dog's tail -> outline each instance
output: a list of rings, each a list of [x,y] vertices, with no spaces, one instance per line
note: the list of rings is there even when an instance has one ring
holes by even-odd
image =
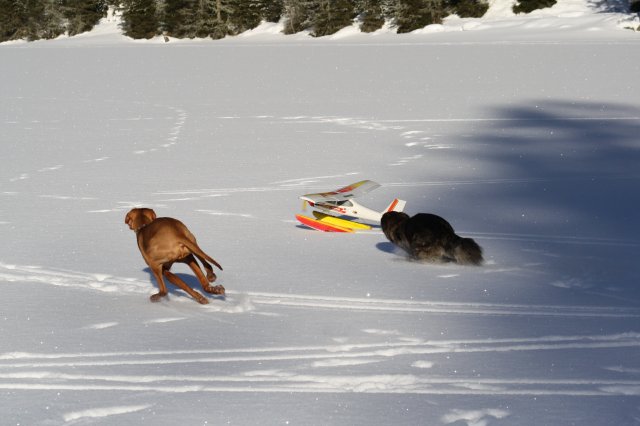
[[[460,238],[453,248],[453,256],[458,264],[481,265],[484,260],[482,254],[482,249],[472,238]]]
[[[204,252],[196,243],[185,238],[182,242],[191,252],[201,259],[205,259],[212,263],[221,270],[223,269],[220,264],[211,257]]]

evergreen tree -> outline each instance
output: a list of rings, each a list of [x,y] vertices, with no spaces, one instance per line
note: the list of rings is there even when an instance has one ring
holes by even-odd
[[[195,0],[160,0],[157,9],[160,30],[165,34],[173,37],[180,38],[195,37],[196,28],[195,19]]]
[[[258,4],[259,6],[261,19],[262,19],[268,22],[278,22],[283,15],[284,9],[283,0],[258,0]]]
[[[223,38],[227,33],[227,28],[224,19],[224,5],[222,0],[194,0],[194,5],[192,9],[193,13],[191,17],[193,24],[193,28],[192,32],[195,36],[200,38],[211,37],[215,39]]]
[[[352,1],[348,0],[319,0],[317,9],[312,18],[311,24],[313,28],[312,35],[316,37],[333,34],[341,29],[351,25],[355,15],[355,9]]]
[[[108,5],[106,0],[58,0],[61,5],[60,7],[67,21],[67,30],[69,35],[73,35],[89,31],[98,23],[101,18],[105,16],[108,9]]]
[[[108,5],[106,0],[0,0],[0,10],[4,12],[0,16],[0,41],[12,39],[19,39],[34,40],[43,38],[48,39],[56,37],[67,32],[72,35],[91,30],[99,20],[106,13]]]
[[[227,28],[224,19],[225,15],[224,11],[225,7],[222,0],[166,0],[163,13],[163,22],[162,29],[168,35],[180,38],[210,37],[215,38],[223,38],[227,33]]]
[[[65,33],[66,27],[66,19],[64,16],[59,0],[47,0],[43,2],[42,15],[39,20],[38,29],[38,38],[51,39]]]
[[[394,20],[398,33],[404,33],[419,29],[431,24],[440,24],[445,15],[444,5],[443,0],[397,0],[393,8],[393,14]]]
[[[262,17],[263,5],[264,1],[256,0],[227,0],[223,12],[226,12],[228,30],[230,34],[235,35],[254,28],[260,24]]]
[[[284,28],[283,32],[286,34],[294,34],[309,28],[314,9],[314,2],[309,0],[283,0],[284,11],[283,15],[284,21]]]
[[[165,0],[163,4],[159,5],[160,7],[158,11],[160,26],[163,32],[171,36],[179,37],[182,18],[181,17],[181,10],[187,7],[188,3],[184,0]]]
[[[44,19],[45,2],[34,0],[5,0],[0,5],[2,12],[0,19],[0,41],[25,39],[28,40],[38,40],[41,36],[41,26]]]
[[[490,5],[484,0],[449,0],[448,3],[449,8],[447,8],[450,13],[456,14],[460,17],[465,18],[481,18],[487,11]]]
[[[215,16],[215,20],[212,26],[212,31],[210,31],[210,37],[214,39],[219,39],[224,37],[228,34],[232,34],[229,23],[229,17],[233,12],[232,0],[209,0],[215,2],[213,9]]]
[[[122,16],[123,22],[122,27],[124,34],[135,39],[145,38],[148,39],[153,37],[158,34],[159,25],[155,0],[123,0],[123,11]]]
[[[0,42],[15,39],[17,34],[24,25],[24,10],[14,0],[0,0],[0,9],[3,13],[0,13]]]
[[[290,34],[305,30],[311,30],[314,36],[330,35],[352,24],[354,17],[359,17],[361,31],[370,32],[381,28],[387,18],[393,20],[398,33],[409,32],[434,23],[440,23],[446,14],[455,13],[462,17],[481,17],[488,8],[487,0],[0,0],[0,40],[52,38],[66,32],[71,35],[91,30],[107,10],[108,5],[122,3],[123,17],[122,29],[126,35],[135,38],[150,38],[162,32],[178,38],[208,37],[221,38],[229,34],[234,35],[256,27],[263,20],[273,22],[284,19],[284,34]],[[520,0],[513,8],[516,13],[529,11],[554,4],[557,0]],[[635,9],[640,0],[631,3]]]
[[[361,32],[372,32],[381,28],[385,22],[385,16],[381,0],[362,0],[358,2],[357,9],[359,16]]]
[[[557,0],[519,0],[512,8],[513,12],[517,14],[522,13],[529,13],[535,10],[550,7],[556,4]]]

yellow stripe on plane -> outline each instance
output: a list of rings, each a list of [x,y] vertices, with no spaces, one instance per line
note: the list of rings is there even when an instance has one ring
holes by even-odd
[[[348,220],[335,217],[330,215],[315,211],[312,211],[313,215],[321,222],[323,222],[345,228],[356,230],[369,230],[372,228],[369,225]]]

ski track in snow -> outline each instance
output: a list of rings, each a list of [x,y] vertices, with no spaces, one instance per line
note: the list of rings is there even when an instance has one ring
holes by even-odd
[[[416,126],[433,123],[528,121],[640,121],[640,117],[632,116],[609,117],[605,116],[549,118],[446,118],[402,119],[381,118],[377,119],[351,117],[317,116],[274,117],[265,115],[255,116],[214,117],[219,120],[239,119],[264,121],[268,120],[280,125],[284,123],[323,125],[338,128],[342,127],[370,132],[384,131],[397,132],[397,139],[409,141],[403,144],[410,149],[422,148],[428,150],[451,149],[455,146],[436,142],[438,135],[430,134]],[[118,201],[114,208],[111,200],[102,200],[112,206],[108,208],[87,211],[87,213],[104,213],[125,210],[143,205],[153,207],[165,207],[165,203],[187,201],[232,195],[237,193],[291,191],[298,191],[302,186],[309,190],[325,190],[327,184],[321,182],[356,176],[359,172],[347,172],[341,174],[312,177],[304,177],[275,182],[267,186],[222,188],[170,189],[156,192],[153,196],[159,199],[155,201]],[[134,150],[132,154],[139,155],[154,153],[162,149],[171,149],[177,145],[190,114],[185,108],[169,105],[139,103],[141,107],[151,107],[172,112],[169,117],[162,115],[147,117],[140,114],[127,118],[109,118],[113,121],[172,120],[164,137],[154,146]],[[395,182],[382,183],[386,187],[412,187],[478,185],[505,185],[548,181],[543,178],[507,178],[501,179],[441,180],[433,181]],[[21,173],[9,179],[10,184],[31,178],[37,173],[51,173],[61,170],[73,170],[73,165],[54,164],[54,165]],[[396,167],[423,159],[425,154],[413,152],[409,155],[405,155],[390,161],[387,166]],[[37,197],[60,200],[97,201],[99,197],[78,197],[61,194],[41,194]],[[233,213],[201,210],[202,213],[235,216],[245,218],[256,218],[253,214],[245,212]],[[84,163],[114,161],[111,156],[103,156],[82,161]],[[610,244],[630,244],[634,246],[640,246],[639,242],[609,241]],[[637,175],[617,177],[637,179]],[[503,236],[509,240],[515,236]],[[21,123],[12,121],[13,126]],[[488,237],[496,238],[495,234]],[[108,102],[119,103],[113,100]]]
[[[65,422],[70,422],[82,419],[94,419],[107,417],[122,414],[126,414],[135,412],[145,410],[154,406],[149,404],[149,405],[120,406],[96,408],[66,413],[63,417]]]
[[[255,310],[255,306],[269,307],[273,306],[302,309],[310,308],[359,312],[369,312],[373,311],[403,314],[440,314],[551,317],[620,318],[640,318],[640,308],[609,306],[539,305],[448,302],[421,300],[400,300],[365,298],[358,298],[260,292],[245,292],[241,293],[230,291],[224,303],[214,298],[212,304],[200,308],[217,312],[242,313]],[[37,266],[15,265],[0,263],[0,282],[10,283],[14,282],[22,284],[26,282],[85,290],[131,295],[150,294],[153,289],[149,282],[132,278],[116,277],[105,274],[46,269]],[[114,325],[110,324],[97,324],[94,328],[105,328]],[[192,302],[186,295],[175,299]]]
[[[389,393],[442,395],[601,396],[640,395],[640,380],[618,379],[573,379],[524,377],[498,378],[447,376],[419,373],[432,366],[414,357],[464,351],[538,351],[563,349],[569,346],[575,348],[607,348],[640,345],[640,334],[629,333],[609,336],[552,336],[528,339],[487,339],[454,341],[396,342],[326,346],[254,348],[211,350],[85,353],[0,353],[0,389],[11,390],[106,391],[175,393],[195,392],[330,393]],[[386,361],[405,362],[414,368],[415,374],[355,374],[344,376],[330,369]],[[221,373],[192,375],[170,373],[175,370],[164,368],[165,374],[157,374],[157,366],[171,366],[214,368]],[[224,373],[226,363],[233,363],[239,371],[233,374]],[[265,368],[257,371],[253,369],[257,363]],[[136,366],[135,374],[130,373],[130,366]]]
[[[460,421],[464,421],[470,426],[485,426],[489,424],[489,420],[493,418],[496,419],[501,419],[509,416],[510,415],[509,411],[498,409],[468,410],[455,409],[441,418],[442,422],[446,424],[454,423]]]
[[[368,393],[446,395],[603,397],[610,396],[640,396],[640,379],[627,377],[635,370],[620,366],[606,368],[610,371],[627,373],[625,379],[590,379],[519,377],[500,378],[433,374],[435,362],[429,358],[447,354],[514,353],[640,348],[640,333],[527,337],[499,339],[424,340],[404,337],[396,330],[367,329],[365,333],[379,338],[380,342],[348,343],[320,346],[266,347],[253,348],[83,353],[36,353],[14,352],[0,353],[0,389],[11,391],[139,392],[172,393],[208,392],[215,393]],[[259,314],[265,309],[309,309],[406,315],[418,314],[483,316],[621,319],[640,318],[640,309],[612,306],[533,305],[354,298],[260,292],[239,293],[230,291],[225,301],[211,299],[211,305],[196,307],[206,313]],[[149,294],[154,290],[149,282],[125,277],[22,265],[0,263],[0,283],[30,283],[136,296]],[[376,120],[342,117],[283,117],[259,116],[249,118],[299,124],[321,124],[369,132],[384,131],[397,133],[397,138],[406,148],[431,150],[454,149],[452,145],[438,143],[438,136],[413,127],[424,123],[491,122],[505,119],[456,119]],[[227,196],[243,193],[325,189],[329,183],[357,176],[359,172],[350,171],[341,174],[302,177],[272,182],[263,186],[219,188],[167,189],[152,194],[154,201],[120,201],[104,200],[112,206],[89,213],[120,211],[142,205],[154,207],[168,203]],[[569,236],[466,232],[471,237],[489,240],[508,240],[565,244],[639,247],[638,241]],[[445,424],[462,422],[477,426],[488,425],[492,420],[508,418],[511,413],[503,409],[487,408],[476,410],[453,409],[439,419]],[[522,184],[546,181],[542,178],[446,180],[383,183],[387,187],[409,187]],[[158,145],[132,151],[138,156],[176,147],[189,117],[188,111],[177,107],[155,105],[170,110],[172,123],[165,138]],[[104,418],[150,409],[151,405],[124,405],[92,408],[63,414],[65,422]],[[390,360],[405,363],[411,373],[393,374],[340,374],[340,368],[383,363]],[[156,374],[157,366],[179,366],[190,369],[206,366],[218,367],[221,372],[231,363],[241,366],[232,374],[192,375],[174,373]],[[73,164],[55,164],[15,175],[9,182],[19,182],[39,173],[52,173],[73,168]],[[201,214],[254,220],[258,217],[251,213],[198,209]],[[400,167],[421,160],[424,154],[411,151],[406,155],[388,161],[388,167]],[[39,194],[39,198],[63,201],[96,201],[96,197],[78,197],[59,194]],[[562,120],[640,120],[640,117],[575,117]],[[119,326],[118,321],[85,325],[83,329],[99,331]],[[158,324],[186,320],[182,316],[150,320],[145,324]],[[115,160],[109,156],[98,156],[83,163],[101,163]],[[557,287],[580,285],[570,280],[551,284]],[[132,117],[126,120],[164,120],[168,118]],[[172,301],[193,303],[188,297],[173,297]],[[456,274],[443,274],[440,279],[454,278]],[[361,235],[380,235],[379,229]],[[265,369],[256,371],[255,364],[260,364]],[[131,366],[136,366],[136,374],[131,373]],[[496,272],[489,267],[484,273]]]
[[[191,392],[318,393],[366,393],[511,396],[640,396],[640,379],[589,379],[518,377],[502,378],[432,374],[434,364],[433,357],[461,354],[550,352],[565,350],[607,350],[625,348],[640,349],[640,333],[581,335],[555,335],[530,337],[427,340],[404,336],[400,331],[369,328],[361,331],[380,340],[357,343],[337,341],[330,345],[215,349],[59,353],[11,352],[0,353],[0,389],[13,390],[186,393]],[[230,292],[226,301],[213,300],[211,305],[196,307],[203,312],[225,312],[230,314],[257,313],[263,308],[340,310],[354,313],[374,311],[385,314],[484,315],[577,318],[640,318],[640,308],[472,303],[335,297],[316,295],[284,294],[260,292],[238,293]],[[149,282],[97,273],[86,273],[0,263],[0,283],[32,283],[139,296],[151,292]],[[411,373],[393,374],[340,374],[336,369],[391,361],[405,364]],[[91,409],[65,414],[70,419],[102,417],[146,409],[148,406],[118,406]],[[446,419],[481,422],[504,413],[489,410],[457,411],[445,415]],[[235,365],[234,373],[206,375],[171,374],[170,371],[183,371],[205,366],[227,371],[224,365]],[[82,328],[97,331],[120,326],[116,321],[88,325]],[[152,324],[184,320],[184,317],[167,317],[146,322]],[[162,369],[168,374],[157,374],[157,366],[181,366],[175,369]],[[614,372],[626,367],[605,367]],[[193,303],[186,296],[175,299]],[[136,374],[131,374],[131,366],[135,366]],[[258,363],[263,370],[254,370]]]

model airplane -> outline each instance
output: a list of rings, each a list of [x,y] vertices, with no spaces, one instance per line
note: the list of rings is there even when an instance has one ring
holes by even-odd
[[[338,217],[339,216],[346,216],[371,222],[378,224],[383,214],[388,211],[403,211],[406,202],[395,198],[386,209],[380,212],[368,208],[358,203],[353,199],[380,187],[378,183],[368,180],[364,180],[330,192],[307,194],[300,197],[305,203],[318,210],[313,212],[315,219],[301,215],[296,215],[297,219],[305,225],[315,229],[330,232],[353,232],[360,229],[372,229],[369,225]]]

